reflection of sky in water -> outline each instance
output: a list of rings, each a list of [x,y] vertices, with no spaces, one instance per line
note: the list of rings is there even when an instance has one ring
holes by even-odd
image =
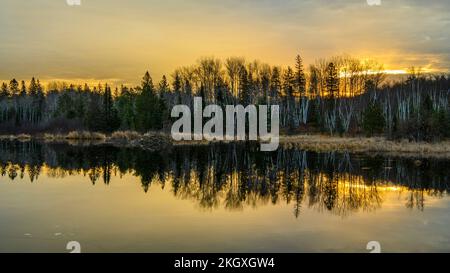
[[[295,200],[288,202],[282,197],[273,204],[272,200],[259,199],[255,196],[247,196],[244,204],[236,209],[223,206],[226,193],[219,193],[218,203],[211,208],[202,206],[193,196],[174,195],[171,183],[160,184],[153,182],[147,193],[143,192],[140,179],[130,174],[112,176],[109,185],[99,183],[92,185],[87,175],[77,174],[53,177],[44,167],[37,181],[31,183],[28,176],[12,181],[5,176],[0,178],[0,236],[1,240],[0,251],[51,251],[64,252],[66,242],[74,240],[81,242],[83,251],[122,251],[167,252],[186,251],[190,252],[225,251],[237,252],[254,251],[260,252],[329,251],[349,251],[366,252],[365,247],[370,240],[380,241],[383,251],[449,251],[450,198],[444,194],[440,197],[424,194],[424,210],[407,208],[411,194],[406,188],[393,185],[376,187],[380,199],[380,205],[373,209],[350,209],[349,191],[359,190],[358,198],[367,193],[366,187],[343,181],[338,182],[341,210],[348,209],[347,213],[339,213],[336,209],[329,211],[323,206],[311,205],[307,196],[302,200],[298,219],[294,216]]]
[[[450,52],[448,17],[450,5],[449,0],[408,0],[382,1],[382,5],[374,7],[367,5],[367,0],[265,1],[256,0],[250,1],[231,0],[225,1],[189,1],[183,0],[161,1],[136,0],[130,1],[84,1],[80,7],[68,7],[63,0],[19,1],[14,0],[1,0],[0,5],[0,32],[2,39],[0,46],[0,80],[27,79],[37,75],[44,83],[51,81],[66,81],[70,83],[90,83],[107,82],[114,86],[124,83],[131,85],[139,84],[142,75],[148,68],[156,82],[164,75],[169,76],[176,67],[193,64],[201,56],[215,56],[224,59],[230,56],[244,56],[250,61],[257,59],[272,65],[293,65],[295,54],[300,53],[304,58],[305,64],[313,64],[317,58],[325,58],[344,53],[360,58],[373,58],[383,63],[388,71],[404,70],[411,66],[422,67],[424,71],[449,72]]]

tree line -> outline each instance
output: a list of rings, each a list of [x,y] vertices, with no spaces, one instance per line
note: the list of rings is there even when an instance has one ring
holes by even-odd
[[[112,88],[107,84],[95,86],[50,83],[45,91],[38,79],[33,78],[28,85],[23,81],[19,82],[15,79],[2,84],[0,90],[0,131],[4,133],[27,132],[65,131],[79,129],[107,132],[118,130],[135,130],[139,131],[160,130],[170,126],[169,110],[178,103],[193,106],[193,97],[200,96],[207,102],[220,105],[239,104],[276,104],[280,106],[280,125],[286,133],[305,132],[325,132],[331,134],[348,134],[385,135],[391,138],[405,138],[430,141],[450,137],[450,77],[446,75],[431,75],[412,69],[406,78],[393,82],[387,81],[382,65],[375,61],[359,60],[346,55],[319,60],[305,68],[302,57],[298,54],[292,67],[273,66],[257,61],[250,62],[238,57],[230,57],[223,61],[212,57],[199,59],[195,65],[180,67],[173,72],[169,80],[165,75],[155,87],[149,72],[145,73],[139,86],[123,86]]]

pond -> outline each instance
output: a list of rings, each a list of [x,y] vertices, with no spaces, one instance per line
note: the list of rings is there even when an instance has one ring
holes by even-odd
[[[450,200],[448,193],[450,186],[450,160],[438,159],[384,157],[337,152],[318,153],[282,148],[274,152],[259,152],[259,146],[251,144],[217,144],[193,146],[175,146],[168,150],[155,152],[101,145],[76,145],[34,142],[0,141],[0,252],[69,252],[65,247],[69,241],[79,242],[83,252],[327,252],[369,252],[366,248],[368,241],[379,241],[383,252],[450,252]]]

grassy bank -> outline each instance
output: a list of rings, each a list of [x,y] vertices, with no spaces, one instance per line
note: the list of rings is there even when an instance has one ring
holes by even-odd
[[[50,133],[33,135],[24,134],[16,135],[0,135],[0,140],[17,141],[24,142],[34,140],[50,143],[67,143],[73,145],[81,145],[85,146],[92,145],[111,145],[119,147],[141,148],[147,150],[161,150],[166,148],[172,144],[170,136],[166,134],[158,132],[150,132],[143,134],[132,131],[118,131],[108,135],[98,132],[78,131],[75,131],[64,134],[48,134]]]
[[[381,154],[399,156],[424,157],[429,157],[450,158],[450,142],[449,140],[434,143],[420,142],[410,142],[406,140],[394,141],[388,140],[382,137],[373,137],[369,138],[365,137],[337,137],[318,135],[296,135],[292,136],[280,136],[280,144],[288,148],[295,147],[307,150],[320,152],[333,151],[346,151],[360,153]]]
[[[405,157],[421,157],[450,158],[450,140],[433,143],[421,142],[411,142],[406,140],[394,141],[388,140],[382,137],[336,137],[316,134],[314,135],[300,135],[280,136],[280,146],[287,148],[297,148],[311,151],[322,152],[336,151],[372,154],[389,155]],[[44,134],[32,136],[24,134],[16,135],[0,135],[0,140],[9,140],[28,141],[35,139],[46,142],[66,142],[70,144],[96,145],[101,144],[107,144],[122,147],[136,147],[149,150],[160,150],[172,145],[208,145],[210,142],[204,140],[200,141],[191,141],[173,142],[169,134],[158,132],[150,132],[143,134],[132,131],[118,131],[108,135],[96,132],[75,131],[67,134]]]

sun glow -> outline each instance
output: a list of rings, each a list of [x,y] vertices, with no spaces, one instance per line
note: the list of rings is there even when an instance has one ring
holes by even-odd
[[[409,73],[405,70],[398,69],[400,70],[383,70],[382,72],[386,74],[398,75],[407,74]]]
[[[380,74],[395,75],[404,75],[409,73],[405,70],[397,69],[399,70],[392,70],[386,69],[388,70],[368,70],[356,72],[350,72],[343,70],[341,70],[339,74],[341,78],[349,77],[359,75],[376,75]]]

